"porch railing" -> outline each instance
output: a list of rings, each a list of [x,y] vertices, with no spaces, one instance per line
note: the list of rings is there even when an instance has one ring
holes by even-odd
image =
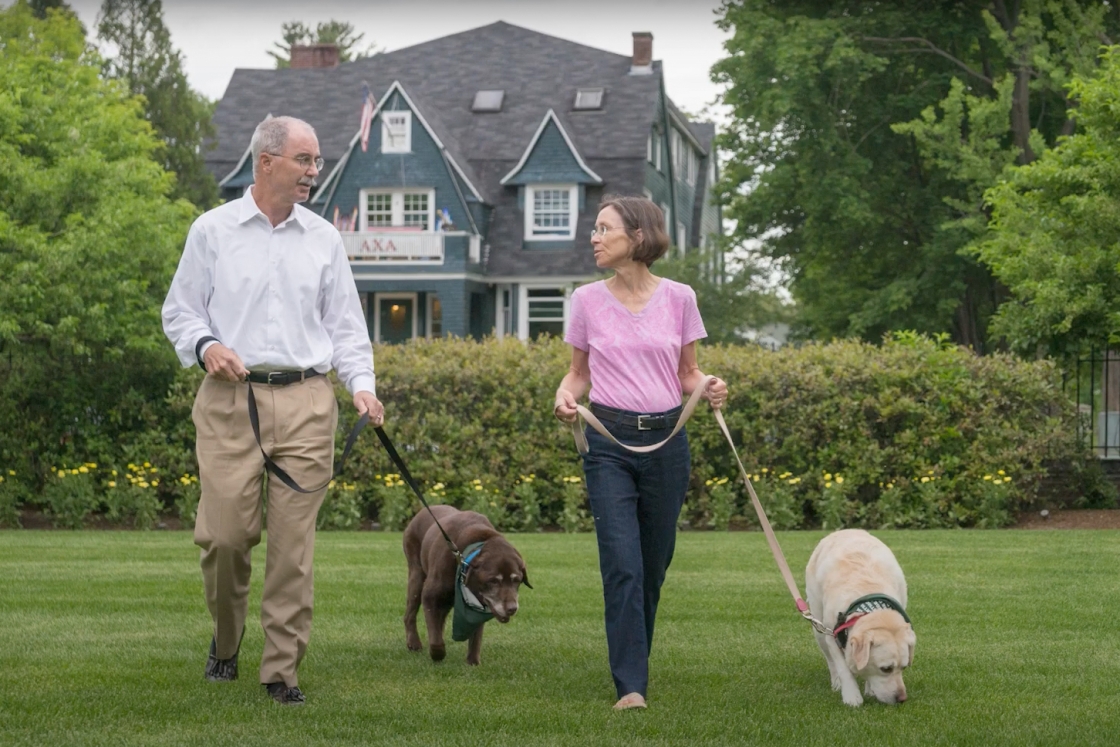
[[[362,232],[341,232],[346,253],[351,260],[358,261],[411,262],[441,264],[444,260],[444,234],[436,232],[402,231],[397,232],[366,231]]]

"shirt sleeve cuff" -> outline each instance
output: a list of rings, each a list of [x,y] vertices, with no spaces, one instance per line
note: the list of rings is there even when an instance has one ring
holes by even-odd
[[[347,389],[352,395],[356,395],[360,391],[367,391],[373,393],[376,398],[375,379],[375,375],[363,375],[355,376],[347,384]]]

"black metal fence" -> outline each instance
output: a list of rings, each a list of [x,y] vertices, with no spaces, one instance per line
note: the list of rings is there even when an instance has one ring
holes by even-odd
[[[1071,388],[1078,408],[1078,436],[1100,459],[1120,459],[1120,350],[1091,348],[1086,356],[1079,357],[1071,378],[1066,378],[1067,390]]]

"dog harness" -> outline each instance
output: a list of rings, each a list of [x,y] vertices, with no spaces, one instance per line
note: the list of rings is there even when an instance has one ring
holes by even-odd
[[[846,611],[838,614],[836,626],[833,630],[833,634],[839,647],[843,652],[846,646],[850,630],[860,618],[869,613],[878,610],[893,610],[899,613],[908,624],[910,620],[901,604],[891,597],[883,594],[873,594],[861,597],[853,602]]]
[[[454,609],[452,628],[452,640],[457,641],[465,641],[482,625],[494,617],[489,608],[476,597],[466,585],[465,581],[470,569],[470,564],[478,555],[484,543],[478,542],[467,546],[463,552],[462,560],[456,575]]]

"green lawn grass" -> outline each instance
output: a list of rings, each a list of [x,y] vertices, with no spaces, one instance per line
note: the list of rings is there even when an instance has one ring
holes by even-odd
[[[443,664],[405,650],[402,625],[405,573],[399,533],[321,533],[317,541],[315,630],[299,678],[309,700],[303,708],[283,708],[266,699],[256,677],[263,637],[257,620],[264,554],[258,547],[249,624],[241,654],[241,680],[211,685],[201,677],[210,631],[196,555],[188,532],[0,532],[0,745],[585,745],[589,744],[760,745],[1120,745],[1120,644],[1118,640],[1120,531],[934,531],[877,533],[893,548],[908,576],[911,614],[918,636],[916,660],[906,677],[910,701],[897,707],[870,702],[851,710],[829,686],[827,669],[808,627],[797,615],[760,533],[683,533],[665,586],[651,667],[650,708],[643,712],[612,713],[614,695],[607,664],[593,535],[514,535],[536,589],[522,591],[520,612],[508,626],[487,625],[480,668],[465,665],[465,644],[452,644]],[[798,579],[820,532],[792,532],[779,536]]]

